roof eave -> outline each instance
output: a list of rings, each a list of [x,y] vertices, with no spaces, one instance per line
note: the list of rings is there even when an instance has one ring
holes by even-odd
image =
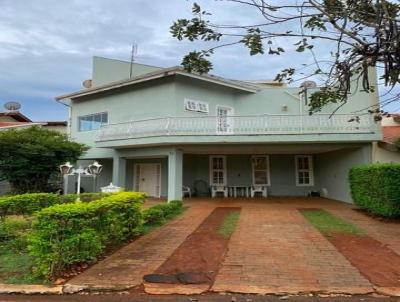
[[[152,75],[136,79],[125,81],[115,83],[80,91],[59,96],[55,98],[57,102],[58,101],[91,95],[129,86],[140,83],[173,75],[179,75],[186,76],[213,83],[231,88],[253,93],[254,93],[260,90],[255,87],[246,87],[239,85],[230,82],[212,78],[208,76],[197,75],[197,74],[185,72],[180,69],[170,70],[165,70]]]
[[[255,87],[246,87],[239,85],[236,84],[229,81],[218,79],[213,79],[213,78],[209,76],[199,75],[194,73],[190,73],[182,71],[177,71],[176,74],[187,76],[201,80],[209,82],[228,87],[248,92],[254,93],[258,91],[259,91],[259,89]]]
[[[160,74],[153,76],[139,79],[135,80],[122,82],[119,84],[109,85],[96,87],[92,89],[83,90],[73,93],[62,95],[61,96],[54,98],[58,101],[60,101],[66,99],[70,99],[99,93],[104,92],[111,90],[125,87],[130,85],[139,83],[163,77],[165,77],[165,75],[163,74]]]

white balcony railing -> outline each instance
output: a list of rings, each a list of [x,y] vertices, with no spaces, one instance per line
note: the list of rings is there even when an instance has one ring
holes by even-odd
[[[227,135],[270,135],[303,134],[368,133],[374,132],[374,123],[370,116],[360,116],[358,121],[349,122],[353,117],[352,115],[340,114],[336,114],[332,116],[323,114],[309,115],[267,115],[231,116],[219,117],[215,116],[183,117],[171,117],[141,120],[105,125],[99,130],[98,141],[103,141],[136,138],[140,138],[160,136],[192,136]]]

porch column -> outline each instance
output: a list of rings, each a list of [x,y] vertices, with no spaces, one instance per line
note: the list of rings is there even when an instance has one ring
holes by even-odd
[[[113,185],[114,185],[125,188],[126,183],[126,158],[115,156],[113,159],[113,174],[112,179]]]
[[[168,201],[175,200],[182,200],[182,188],[183,166],[183,157],[182,150],[176,149],[176,150],[169,152],[168,159]]]

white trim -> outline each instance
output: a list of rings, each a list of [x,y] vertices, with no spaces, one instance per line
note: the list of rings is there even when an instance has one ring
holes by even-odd
[[[133,173],[133,187],[135,191],[139,191],[140,189],[140,183],[137,182],[137,176],[140,178],[140,166],[143,165],[153,165],[157,166],[159,170],[158,181],[158,190],[157,187],[157,183],[155,183],[156,188],[155,192],[156,190],[157,195],[152,197],[155,197],[160,198],[161,196],[161,178],[162,172],[161,168],[161,163],[136,163],[134,164]],[[137,175],[137,171],[139,172],[139,175],[138,175]],[[136,169],[138,169],[139,166],[139,171]]]
[[[226,156],[224,155],[214,155],[209,157],[209,171],[210,185],[214,186],[217,185],[221,185],[226,186],[227,180],[227,173]],[[216,183],[213,182],[213,171],[214,173],[213,164],[213,159],[215,158],[222,158],[223,162],[223,168],[222,173],[223,171],[224,177],[223,175],[224,180],[222,184]],[[220,170],[219,168],[218,170]]]
[[[270,163],[269,156],[267,155],[252,155],[251,157],[252,175],[252,185],[260,185],[269,186],[271,185],[270,170]],[[260,158],[262,157],[266,158],[266,163],[267,167],[266,171],[267,177],[267,183],[265,184],[255,184],[255,179],[254,172],[255,172],[254,168],[254,164],[253,159],[256,158]]]
[[[296,186],[298,186],[305,187],[314,186],[314,181],[313,162],[313,157],[310,155],[297,155],[295,156],[295,160]],[[309,180],[310,180],[308,184],[300,184],[299,181],[299,172],[301,172],[301,171],[310,173],[309,174]],[[308,160],[309,169],[304,169],[300,170],[298,167],[298,159],[300,158],[307,158]]]

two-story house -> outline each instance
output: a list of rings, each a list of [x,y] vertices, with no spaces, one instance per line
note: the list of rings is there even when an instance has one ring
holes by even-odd
[[[327,106],[321,113],[308,115],[308,95],[315,89],[294,88],[271,81],[239,81],[214,76],[189,73],[179,67],[163,68],[95,57],[91,82],[85,81],[86,89],[58,97],[58,101],[70,107],[70,135],[73,140],[87,144],[92,148],[83,156],[82,160],[97,160],[105,167],[97,182],[98,187],[112,183],[128,190],[146,191],[150,196],[165,197],[170,200],[182,198],[182,186],[189,187],[194,194],[205,195],[210,191],[214,194],[240,196],[250,195],[305,196],[311,192],[318,192],[323,196],[347,202],[351,201],[348,182],[348,169],[354,165],[372,162],[371,155],[372,142],[377,141],[381,138],[380,128],[369,115],[360,115],[359,121],[349,122],[357,110],[378,104],[377,93],[356,92],[347,104],[330,117],[335,106]],[[89,192],[93,186],[88,178],[85,189]]]

